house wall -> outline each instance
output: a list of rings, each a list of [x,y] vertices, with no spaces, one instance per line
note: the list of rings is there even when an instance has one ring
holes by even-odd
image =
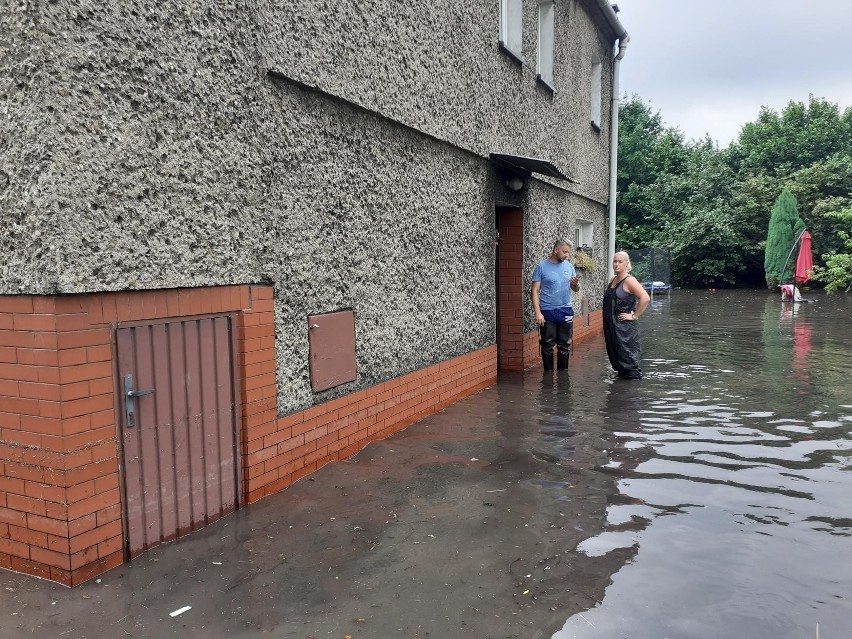
[[[589,126],[589,76],[592,60],[609,54],[610,44],[600,34],[588,2],[558,3],[555,94],[535,82],[536,4],[525,3],[524,66],[498,50],[498,2],[474,3],[441,2],[405,7],[389,0],[355,3],[304,2],[215,5],[200,2],[129,4],[60,1],[22,5],[11,13],[9,49],[0,74],[10,104],[3,132],[8,142],[0,162],[5,187],[0,194],[5,235],[0,240],[0,293],[70,293],[265,283],[274,287],[279,412],[293,411],[495,343],[494,240],[495,174],[487,153],[495,151],[549,158],[579,181],[574,185],[537,180],[524,206],[535,217],[557,216],[564,227],[530,224],[524,270],[530,271],[554,236],[570,234],[578,213],[604,227],[608,134]],[[352,308],[356,319],[358,380],[318,396],[311,392],[308,376],[307,315]]]
[[[0,565],[75,584],[118,562],[122,557],[115,517],[121,510],[114,372],[110,350],[115,323],[218,312],[233,314],[239,331],[240,445],[243,500],[256,500],[496,379],[495,209],[508,206],[524,210],[517,291],[523,303],[516,359],[526,365],[538,361],[528,279],[557,236],[572,238],[577,218],[594,222],[596,255],[604,255],[609,131],[609,64],[604,64],[601,128],[590,126],[590,74],[593,60],[609,60],[613,35],[601,21],[594,1],[568,0],[556,3],[555,93],[535,81],[537,3],[525,2],[523,66],[498,48],[498,1],[460,3],[450,0],[404,6],[391,0],[230,3],[188,2],[111,3],[60,0],[17,4],[4,15],[0,83],[5,108],[0,133],[0,359]],[[317,394],[310,386],[308,316],[339,310],[354,311],[357,379]],[[522,192],[509,192],[488,156],[491,151],[550,159],[577,182],[534,177]],[[603,292],[603,269],[583,281],[581,297],[593,311]],[[98,365],[97,377],[76,379],[77,366]],[[96,462],[106,473],[92,478],[79,469]],[[95,343],[77,344],[84,334],[98,337]]]
[[[306,85],[354,103],[482,157],[496,151],[550,159],[579,181],[571,190],[602,203],[607,199],[608,140],[611,69],[604,63],[603,96],[604,129],[596,132],[590,125],[591,63],[611,59],[612,39],[604,40],[594,19],[596,3],[571,0],[556,3],[554,69],[555,94],[536,82],[537,38],[537,3],[528,1],[524,6],[523,66],[501,51],[498,44],[499,0],[468,2],[443,1],[405,6],[392,0],[372,0],[356,3],[332,3],[310,0],[294,6],[269,4],[263,12],[265,37],[259,45],[268,67]],[[347,25],[342,38],[339,24]]]

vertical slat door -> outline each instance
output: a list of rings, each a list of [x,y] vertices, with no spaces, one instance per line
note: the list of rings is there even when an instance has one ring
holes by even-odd
[[[207,525],[236,509],[238,494],[232,351],[228,317],[217,317],[124,328],[116,331],[120,382],[119,388],[124,389],[124,376],[132,374],[134,391],[154,389],[154,393],[135,398],[136,423],[128,423],[125,396],[121,403],[121,419],[128,542],[130,557]]]

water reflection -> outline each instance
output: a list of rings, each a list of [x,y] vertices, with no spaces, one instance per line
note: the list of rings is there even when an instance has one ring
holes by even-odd
[[[611,423],[616,444],[602,471],[616,476],[623,503],[609,505],[605,532],[581,542],[577,552],[600,558],[618,549],[633,548],[636,556],[614,576],[601,605],[570,618],[556,637],[702,638],[739,636],[752,638],[813,637],[818,622],[823,637],[852,637],[852,583],[848,568],[852,563],[852,520],[847,504],[852,490],[852,383],[852,342],[845,324],[850,316],[848,298],[819,296],[815,304],[795,305],[745,292],[715,293],[682,292],[661,310],[655,305],[643,323],[644,381],[632,385],[614,383],[602,412]]]

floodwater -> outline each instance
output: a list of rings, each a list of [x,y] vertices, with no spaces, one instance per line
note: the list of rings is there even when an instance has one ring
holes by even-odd
[[[581,542],[576,552],[599,557],[630,548],[633,556],[613,575],[603,597],[592,609],[571,616],[554,639],[597,638],[663,639],[852,637],[852,304],[849,296],[805,292],[814,304],[781,302],[778,296],[751,291],[715,292],[674,291],[670,297],[657,297],[641,324],[644,380],[611,384],[601,414],[613,443],[606,466],[617,476],[619,503],[608,506],[606,530]]]
[[[162,545],[74,589],[0,570],[0,638],[189,637],[198,638],[470,639],[849,639],[852,628],[852,297],[804,293],[816,303],[792,305],[765,291],[708,292],[677,291],[656,299],[641,320],[644,380],[617,380],[609,369],[601,336],[577,344],[567,373],[544,373],[539,369],[501,375],[498,383],[367,448],[346,462],[330,464],[300,482],[180,540]]]

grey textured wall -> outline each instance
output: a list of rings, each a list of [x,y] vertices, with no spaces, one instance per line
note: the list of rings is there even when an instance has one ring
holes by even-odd
[[[593,222],[594,254],[600,264],[594,273],[587,272],[581,273],[580,292],[571,294],[575,312],[579,313],[582,301],[585,297],[590,311],[601,308],[607,273],[602,267],[606,252],[606,231],[605,220],[600,207],[597,203],[572,195],[541,182],[535,182],[528,195],[529,204],[526,208],[525,249],[524,260],[528,267],[525,271],[524,290],[530,292],[532,272],[536,264],[550,255],[555,239],[564,238],[574,243],[577,218]],[[525,297],[525,332],[536,330],[531,300],[528,293]]]
[[[604,129],[599,132],[590,127],[591,107],[590,95],[592,62],[611,59],[612,41],[603,40],[587,9],[596,3],[568,0],[556,3],[555,95],[536,83],[537,35],[537,2],[525,2],[523,67],[499,50],[499,0],[468,2],[442,0],[426,3],[404,3],[393,0],[366,0],[336,3],[325,0],[305,0],[298,3],[269,4],[263,14],[266,35],[262,47],[268,66],[298,81],[383,114],[416,129],[483,156],[495,151],[551,159],[580,182],[572,190],[603,203],[607,197],[607,182],[610,67],[604,63],[603,92]]]
[[[493,191],[488,165],[479,158],[348,105],[283,82],[275,82],[280,112],[288,117],[287,135],[270,140],[278,179],[271,185],[266,206],[277,213],[277,226],[271,231],[268,273],[276,284],[276,298],[281,317],[277,339],[281,396],[306,403],[310,396],[307,378],[308,349],[306,315],[348,308],[355,309],[359,385],[374,383],[493,343],[495,310],[493,263]],[[350,386],[328,391],[326,397],[342,393]],[[301,141],[298,145],[286,144],[292,137]]]
[[[393,0],[270,2],[95,2],[88,0],[22,0],[4,5],[0,43],[0,293],[61,293],[263,282],[275,285],[280,410],[287,411],[494,343],[494,205],[513,198],[496,181],[489,151],[549,158],[579,181],[575,186],[535,181],[519,199],[528,211],[527,258],[529,272],[555,234],[571,234],[575,218],[594,220],[596,245],[603,240],[608,154],[608,95],[604,95],[603,131],[589,126],[589,75],[593,58],[608,58],[611,49],[580,0],[557,3],[556,95],[535,83],[535,3],[525,2],[525,66],[518,65],[497,48],[499,1],[400,3]],[[356,312],[359,380],[314,398],[308,381],[307,315],[348,308]]]

